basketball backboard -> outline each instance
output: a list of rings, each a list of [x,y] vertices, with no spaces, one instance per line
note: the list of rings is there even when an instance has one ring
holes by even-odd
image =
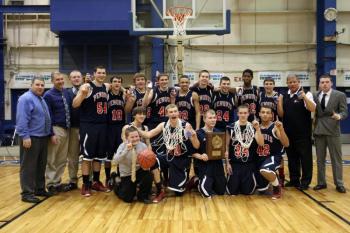
[[[186,25],[186,34],[189,35],[214,34],[221,35],[230,33],[230,11],[226,9],[226,0],[147,0],[143,1],[137,0],[132,0],[131,13],[132,27],[130,30],[130,34],[135,35],[173,35],[174,27],[171,17],[168,12],[169,8],[176,7],[191,8],[193,13],[188,17]]]

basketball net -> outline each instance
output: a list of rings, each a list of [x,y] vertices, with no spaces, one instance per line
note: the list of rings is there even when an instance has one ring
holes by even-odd
[[[171,19],[173,24],[174,30],[173,35],[178,37],[185,36],[186,34],[186,24],[189,17],[190,16],[192,15],[193,10],[190,8],[186,7],[176,6],[177,7],[172,7],[167,10],[167,15],[171,16]]]
[[[241,133],[241,128],[239,122],[240,121],[236,121],[234,125],[234,130],[235,136],[237,140],[241,145],[244,148],[249,148],[254,139],[255,133],[254,134],[254,129],[251,123],[249,122],[247,122],[246,128]]]
[[[184,130],[181,124],[181,120],[179,118],[175,129],[171,133],[171,128],[170,123],[169,121],[165,123],[163,131],[163,135],[164,143],[168,151],[173,150],[177,147],[175,146],[177,146],[183,143],[183,134]]]
[[[152,146],[157,147],[156,152],[158,155],[167,156],[167,161],[171,162],[174,157],[175,156],[179,156],[187,152],[187,148],[184,141],[188,140],[185,135],[183,126],[182,128],[182,123],[180,119],[179,118],[176,126],[172,131],[169,119],[164,125],[163,131],[157,139],[152,142]],[[170,154],[174,154],[171,157]]]

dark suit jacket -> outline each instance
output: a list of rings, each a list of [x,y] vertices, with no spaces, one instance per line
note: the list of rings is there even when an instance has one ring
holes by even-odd
[[[335,120],[331,118],[334,112],[340,114],[341,120],[345,119],[348,115],[348,110],[347,106],[346,95],[342,92],[332,89],[329,99],[328,103],[324,111],[322,110],[320,102],[318,98],[321,92],[314,93],[314,99],[316,103],[315,120],[315,124],[314,135],[323,135],[336,136],[340,136],[340,121]]]

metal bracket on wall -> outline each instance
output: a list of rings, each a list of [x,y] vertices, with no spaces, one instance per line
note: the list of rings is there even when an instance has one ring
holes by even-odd
[[[324,36],[324,41],[327,42],[336,42],[337,40],[337,36],[335,35],[331,35],[333,36]]]

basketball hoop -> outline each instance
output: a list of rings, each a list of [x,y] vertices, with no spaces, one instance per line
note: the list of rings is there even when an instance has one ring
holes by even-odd
[[[186,24],[188,17],[192,15],[193,10],[192,9],[188,7],[176,6],[177,7],[172,7],[167,10],[167,15],[171,16],[172,24],[173,22],[174,30],[173,35],[176,36],[185,36],[186,34]]]

